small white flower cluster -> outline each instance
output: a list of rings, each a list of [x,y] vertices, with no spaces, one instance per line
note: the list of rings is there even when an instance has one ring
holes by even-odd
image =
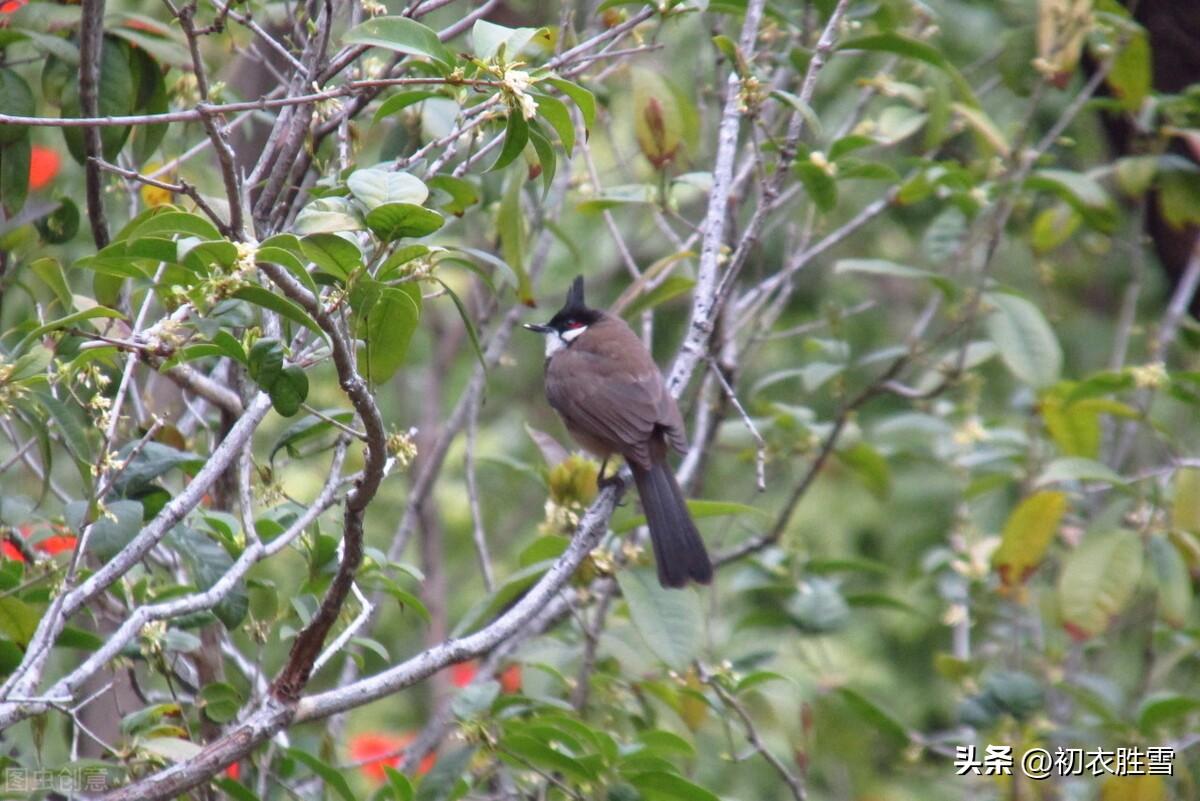
[[[536,115],[537,103],[528,92],[533,83],[528,72],[515,69],[506,69],[501,79],[501,85],[504,91],[510,95],[516,103],[525,119],[531,119]]]

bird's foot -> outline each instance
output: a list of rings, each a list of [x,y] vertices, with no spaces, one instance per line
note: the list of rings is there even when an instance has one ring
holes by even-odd
[[[619,471],[609,476],[598,475],[597,480],[597,486],[601,491],[610,487],[623,487],[624,483],[620,477]]]

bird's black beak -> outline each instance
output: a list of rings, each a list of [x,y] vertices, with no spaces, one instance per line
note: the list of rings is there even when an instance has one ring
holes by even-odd
[[[534,332],[543,334],[550,333],[553,329],[547,325],[526,323],[528,324],[524,324],[524,328]]]

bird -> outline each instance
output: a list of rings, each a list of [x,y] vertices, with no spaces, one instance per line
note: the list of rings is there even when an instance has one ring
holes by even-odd
[[[525,328],[545,336],[545,393],[550,406],[558,413],[571,437],[583,448],[602,460],[598,481],[601,487],[619,478],[604,479],[604,471],[610,457],[621,455],[630,467],[647,520],[660,584],[667,588],[682,588],[690,581],[708,585],[713,578],[712,562],[685,502],[683,493],[667,460],[670,449],[683,453],[688,446],[683,417],[648,349],[621,318],[585,305],[583,276],[577,276],[570,287],[563,307],[545,324],[525,324]]]

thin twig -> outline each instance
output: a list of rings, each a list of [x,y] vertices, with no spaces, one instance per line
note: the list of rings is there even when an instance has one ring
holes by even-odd
[[[805,801],[807,794],[805,786],[801,779],[791,772],[787,767],[763,742],[752,717],[743,705],[722,686],[720,679],[710,673],[703,665],[698,663],[697,670],[701,681],[711,687],[727,708],[731,709],[742,723],[746,737],[750,744],[779,775],[787,786],[796,801]]]
[[[743,421],[756,443],[756,487],[761,492],[766,490],[765,475],[765,469],[766,443],[753,421],[738,399],[734,390],[729,384],[722,370],[715,360],[710,357],[709,362],[710,368],[722,387],[727,397],[741,416]]]

